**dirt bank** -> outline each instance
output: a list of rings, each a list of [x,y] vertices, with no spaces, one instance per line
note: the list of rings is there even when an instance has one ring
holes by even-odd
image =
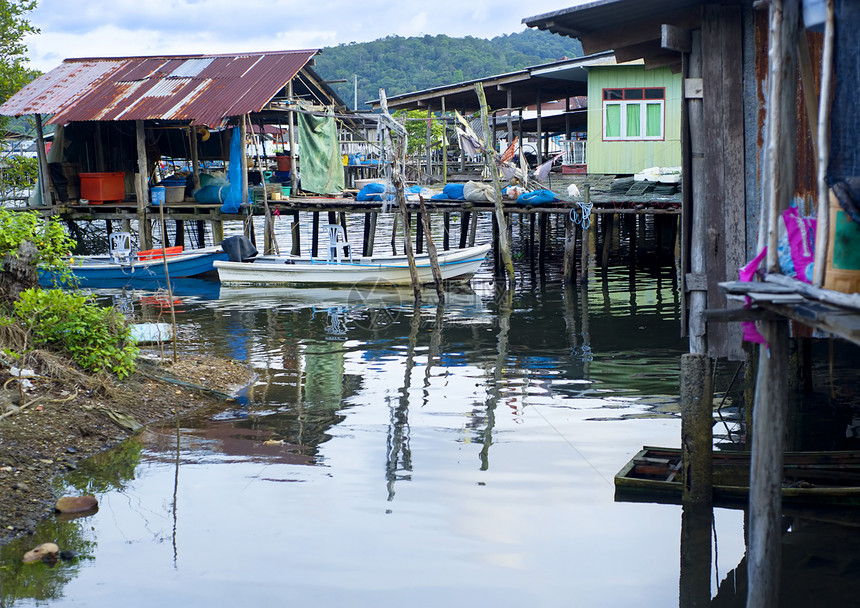
[[[79,461],[123,441],[142,425],[176,416],[203,407],[216,405],[253,381],[253,372],[243,364],[206,357],[182,356],[178,362],[142,361],[133,377],[122,381],[105,377],[93,378],[68,370],[59,360],[44,362],[34,370],[36,376],[25,381],[11,375],[7,365],[0,365],[0,463],[0,544],[32,531],[40,520],[52,514],[57,496],[53,496],[51,481],[57,474],[74,469]],[[206,391],[191,385],[206,386]]]

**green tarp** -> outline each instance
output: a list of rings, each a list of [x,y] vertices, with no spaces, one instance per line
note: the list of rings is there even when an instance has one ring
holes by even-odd
[[[319,194],[340,194],[344,188],[344,173],[338,138],[336,121],[330,109],[327,116],[318,116],[302,113],[298,114],[301,186],[302,190]]]

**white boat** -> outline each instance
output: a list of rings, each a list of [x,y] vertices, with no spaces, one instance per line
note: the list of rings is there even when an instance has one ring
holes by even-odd
[[[249,262],[215,261],[214,265],[218,272],[221,283],[228,286],[265,286],[318,284],[339,285],[411,285],[411,275],[406,255],[361,257],[350,260],[301,257],[263,255]],[[443,282],[466,282],[473,276],[485,259],[491,245],[485,245],[438,252],[438,260]],[[428,254],[415,255],[415,262],[419,283],[424,284],[434,283],[434,279]]]

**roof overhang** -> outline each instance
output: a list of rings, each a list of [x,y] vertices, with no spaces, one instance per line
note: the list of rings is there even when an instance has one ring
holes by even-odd
[[[701,8],[709,0],[596,0],[585,4],[522,19],[527,26],[578,39],[582,44],[584,51],[589,54],[614,50],[617,61],[624,62],[641,59],[647,69],[668,66],[677,72],[680,68],[681,53],[690,51],[690,31],[701,27]]]

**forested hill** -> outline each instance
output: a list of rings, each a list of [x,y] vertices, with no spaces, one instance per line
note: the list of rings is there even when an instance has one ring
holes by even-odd
[[[578,40],[528,28],[524,32],[498,36],[489,40],[475,37],[453,38],[444,35],[403,38],[398,36],[391,36],[367,43],[351,43],[325,48],[316,58],[315,70],[326,81],[345,79],[349,82],[330,84],[348,106],[354,107],[354,75],[358,77],[358,110],[368,110],[367,101],[379,98],[379,89],[383,87],[389,96],[505,73],[553,61],[582,55],[581,45]]]

